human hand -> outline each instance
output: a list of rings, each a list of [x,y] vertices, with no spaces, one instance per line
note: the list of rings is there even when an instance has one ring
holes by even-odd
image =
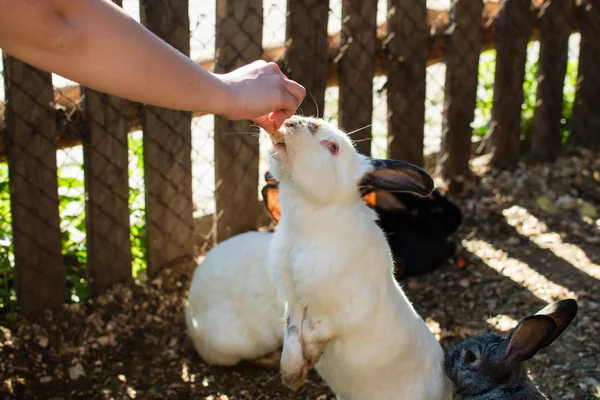
[[[227,74],[215,75],[228,86],[230,100],[227,109],[221,115],[226,118],[232,120],[250,119],[270,134],[282,125],[284,120],[294,115],[305,96],[306,92],[304,87],[286,77],[275,63],[269,63],[259,60],[235,70]]]

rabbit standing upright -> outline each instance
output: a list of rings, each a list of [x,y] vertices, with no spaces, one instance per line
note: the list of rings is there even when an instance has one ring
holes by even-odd
[[[506,338],[494,333],[481,334],[465,340],[452,348],[446,355],[445,366],[448,375],[456,386],[459,395],[465,400],[541,400],[545,399],[527,375],[524,362],[534,356],[537,352],[553,343],[569,325],[575,317],[578,309],[577,302],[572,299],[566,299],[549,305],[534,315],[523,318]]]
[[[205,361],[214,365],[232,366],[242,361],[248,361],[272,368],[280,363],[277,357],[283,341],[283,331],[280,325],[281,310],[277,306],[276,292],[268,275],[266,259],[273,234],[251,231],[242,233],[220,243],[209,251],[194,273],[190,286],[185,311],[187,330],[196,350]],[[390,193],[383,191],[370,191],[362,196],[366,203],[379,214],[378,222],[384,231],[394,254],[396,279],[425,272],[439,266],[449,255],[451,243],[445,238],[456,228],[460,219],[460,212],[456,206],[436,192],[424,198],[407,193]],[[265,205],[277,223],[281,216],[278,183],[267,173],[265,177],[267,182],[262,191]]]
[[[433,188],[433,179],[422,169],[402,161],[372,159],[358,153],[347,135],[323,120],[295,116],[285,121],[280,130],[271,135],[271,171],[280,186],[281,221],[274,234],[269,251],[268,264],[280,303],[285,306],[286,324],[280,370],[284,383],[294,390],[303,384],[308,369],[313,366],[341,400],[385,400],[400,399],[423,400],[451,399],[451,384],[444,372],[442,348],[392,276],[393,264],[390,247],[377,221],[377,213],[364,203],[361,193],[365,187],[385,191],[404,191],[423,196],[429,195]]]

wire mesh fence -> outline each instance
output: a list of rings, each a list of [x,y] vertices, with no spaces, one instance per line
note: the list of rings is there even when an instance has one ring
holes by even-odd
[[[203,252],[231,235],[271,223],[259,197],[267,166],[266,137],[247,121],[230,122],[214,116],[143,106],[83,88],[57,75],[45,74],[5,55],[0,91],[3,109],[0,174],[0,312],[13,312],[17,294],[22,306],[34,311],[66,299],[77,302],[116,283],[146,276],[177,256]],[[288,76],[306,86],[308,94],[298,113],[322,117],[353,133],[359,151],[378,157],[404,158],[456,176],[465,173],[470,157],[481,153],[494,124],[494,82],[498,82],[496,45],[501,31],[497,27],[505,2],[485,1],[473,8],[474,1],[455,0],[303,1],[265,0],[176,1],[158,4],[149,1],[123,0],[124,11],[211,71],[226,72],[259,58],[276,61]],[[518,114],[517,142],[525,150],[531,144],[538,91],[539,42],[524,40],[524,65],[507,69],[517,76],[521,73],[523,101]],[[559,124],[562,143],[570,134],[577,84],[580,34],[567,29],[569,38]],[[584,88],[585,102],[578,107],[583,115],[594,114],[584,108],[599,96],[597,79]],[[519,20],[536,19],[544,2],[536,0],[520,9]],[[598,15],[586,14],[586,37],[597,37]],[[597,64],[598,47],[588,39],[587,69]],[[597,119],[581,118],[583,128],[597,131]],[[537,21],[530,39],[541,39]],[[452,167],[443,166],[450,156]]]
[[[600,42],[596,39],[600,33],[600,3],[596,0],[582,0],[580,11],[580,28],[581,36],[578,72],[579,79],[577,88],[578,94],[573,110],[573,121],[572,132],[574,141],[583,146],[597,148],[600,143],[598,133],[600,129],[600,117],[592,104],[600,95],[600,81],[598,65],[600,61]]]

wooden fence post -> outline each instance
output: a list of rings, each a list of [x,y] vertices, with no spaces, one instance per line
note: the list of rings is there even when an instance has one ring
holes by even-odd
[[[553,161],[558,155],[561,148],[561,140],[560,123],[563,113],[563,90],[568,58],[568,47],[571,28],[570,23],[574,7],[573,0],[544,0],[540,17],[540,24],[541,32],[537,95],[537,103],[534,114],[534,121],[531,148],[533,158],[544,161]]]
[[[449,180],[450,190],[461,190],[461,182],[472,175],[469,164],[471,153],[471,143],[473,132],[471,127],[474,117],[474,112],[476,105],[479,59],[482,43],[482,28],[480,24],[483,8],[483,0],[457,0],[450,12],[450,25],[446,57],[446,69],[444,111],[441,146],[438,165],[443,178]]]
[[[258,136],[232,133],[247,132],[252,129],[249,121],[229,121],[216,115],[214,144],[215,148],[215,189],[217,224],[217,243],[237,234],[257,227],[260,210],[258,193],[259,143]],[[217,0],[217,13],[216,48],[218,56],[215,65],[215,73],[225,73],[261,58],[262,54],[263,9],[261,0]]]
[[[531,0],[503,0],[498,14],[496,26],[496,46],[497,52],[493,102],[489,138],[489,149],[492,154],[491,164],[495,167],[515,167],[519,158],[519,146],[521,131],[521,108],[523,101],[523,88],[527,51],[527,45],[532,27],[531,8]]]
[[[594,149],[600,149],[600,113],[598,113],[600,90],[600,39],[600,0],[584,0],[581,9],[581,38],[577,85],[573,115],[572,140],[573,144]]]
[[[287,5],[286,32],[286,43],[287,47],[284,64],[284,72],[289,78],[297,81],[306,88],[306,96],[300,107],[299,112],[306,116],[322,116],[324,111],[324,103],[328,72],[330,65],[328,54],[328,37],[327,33],[329,6],[329,0],[288,0]]]
[[[16,272],[18,302],[25,317],[36,318],[43,310],[59,307],[66,298],[66,283],[62,255],[62,248],[58,206],[56,143],[56,126],[53,103],[53,90],[51,74],[37,69],[10,56],[4,55],[4,65],[6,96],[6,138],[9,173],[13,238]]]
[[[128,124],[125,112],[128,104],[126,100],[82,87],[86,117],[86,129],[83,142],[84,156],[85,185],[87,194],[86,205],[87,252],[89,284],[94,294],[101,294],[116,283],[129,283],[132,279],[132,262],[128,200],[129,196],[128,167]],[[113,0],[117,5],[122,6],[122,0]]]
[[[426,0],[387,0],[388,10],[388,17],[387,24],[388,36],[385,40],[386,62],[388,79],[387,84],[388,128],[388,158],[404,160],[422,166],[424,161],[423,146],[425,117],[426,73],[429,34],[428,29]]]
[[[345,0],[342,4],[342,17],[341,44],[339,64],[339,126],[347,132],[362,129],[351,136],[357,142],[356,147],[359,152],[368,156],[371,156],[371,148],[372,128],[368,125],[372,124],[373,101],[373,81],[378,50],[376,34],[377,0]]]
[[[145,176],[148,265],[148,273],[153,276],[161,266],[175,259],[192,253],[193,239],[193,214],[191,152],[191,113],[171,110],[153,106],[145,106],[142,111],[142,124],[144,135],[144,172]],[[188,0],[158,1],[142,0],[140,4],[141,10],[141,20],[144,25],[183,54],[189,55],[190,47],[190,37]]]

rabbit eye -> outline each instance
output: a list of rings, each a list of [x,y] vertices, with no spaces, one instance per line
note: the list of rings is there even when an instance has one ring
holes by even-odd
[[[465,361],[469,364],[472,364],[476,362],[477,361],[477,357],[474,352],[470,350],[466,350],[464,353],[463,357]]]
[[[325,146],[332,155],[336,155],[339,153],[340,149],[340,145],[334,141],[328,140],[324,140],[320,142],[322,143],[321,144]]]
[[[332,155],[334,155],[338,154],[339,150],[339,146],[335,143],[329,143],[327,146],[328,149]]]

